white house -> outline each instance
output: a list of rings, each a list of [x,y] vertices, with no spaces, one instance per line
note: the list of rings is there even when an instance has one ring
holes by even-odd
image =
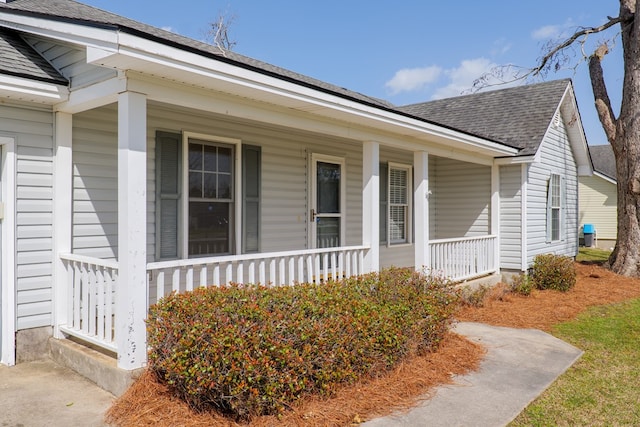
[[[594,225],[597,246],[604,249],[614,248],[617,238],[617,184],[615,158],[610,144],[589,146],[594,171],[592,176],[579,176],[579,225],[590,224]]]
[[[364,273],[389,265],[431,268],[459,281],[508,270],[525,271],[536,253],[551,252],[573,255],[577,252],[577,175],[592,172],[571,83],[566,80],[399,108],[385,102],[69,0],[8,0],[0,3],[0,143],[2,151],[2,232],[1,361],[8,365],[31,357],[34,348],[45,349],[50,336],[61,341],[70,337],[113,353],[121,370],[133,370],[146,364],[145,318],[148,306],[166,293],[232,281],[283,284]],[[457,116],[433,111],[463,101],[466,119],[448,122]],[[513,105],[489,102],[494,99],[510,99]]]

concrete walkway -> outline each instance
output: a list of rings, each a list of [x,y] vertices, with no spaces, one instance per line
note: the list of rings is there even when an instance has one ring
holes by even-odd
[[[477,323],[460,323],[455,327],[456,332],[486,347],[487,354],[478,371],[470,374],[454,378],[454,384],[437,387],[434,396],[406,413],[375,419],[362,425],[368,427],[425,426],[466,426],[489,427],[507,425],[533,400],[581,357],[582,351],[542,331],[529,329],[525,330],[491,326]]]
[[[93,427],[106,425],[103,419],[105,411],[111,406],[114,396],[78,374],[51,361],[47,360],[34,362],[23,363],[10,367],[0,365],[0,426],[43,427]]]
[[[455,327],[457,332],[485,346],[488,351],[479,371],[453,379],[455,384],[437,388],[433,397],[407,413],[376,419],[363,424],[368,427],[421,426],[502,426],[514,419],[522,410],[580,357],[582,352],[574,347],[546,333],[536,330],[525,330],[496,327],[475,323],[460,323]],[[104,426],[103,415],[114,399],[112,395],[74,372],[51,361],[22,363],[13,367],[0,366],[0,426],[46,427]]]

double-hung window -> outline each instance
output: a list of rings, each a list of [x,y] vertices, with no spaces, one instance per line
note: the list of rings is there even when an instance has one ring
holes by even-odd
[[[186,134],[158,132],[156,138],[156,256],[157,260],[256,252],[260,250],[260,237],[261,153],[260,146],[240,145],[240,141]]]
[[[547,241],[551,242],[561,240],[563,227],[564,207],[565,203],[564,198],[564,181],[560,175],[556,174],[551,174],[548,184],[547,199]]]
[[[411,239],[411,167],[407,165],[389,163],[380,165],[380,241],[389,245],[406,243],[410,243]]]
[[[235,201],[234,196],[234,146],[190,138],[188,144],[188,257],[221,254],[228,254],[232,252]]]

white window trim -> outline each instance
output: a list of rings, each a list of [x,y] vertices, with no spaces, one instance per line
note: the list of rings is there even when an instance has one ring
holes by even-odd
[[[184,259],[188,258],[188,238],[189,226],[188,213],[189,201],[188,182],[189,184],[188,152],[189,140],[194,139],[214,143],[222,143],[234,146],[234,183],[234,199],[233,203],[234,207],[233,254],[237,255],[241,254],[242,222],[242,188],[241,149],[242,141],[238,139],[191,132],[182,132],[182,193],[181,216],[182,220],[178,238],[181,251],[180,257]]]
[[[317,199],[316,179],[317,169],[317,161],[340,164],[341,168],[340,195],[340,203],[341,209],[340,216],[340,246],[345,246],[346,238],[346,212],[347,208],[346,201],[346,182],[347,178],[346,165],[346,161],[344,157],[335,156],[316,153],[311,153],[309,170],[311,174],[308,181],[310,198],[307,211],[308,213],[312,209],[317,209],[316,203]],[[316,248],[316,229],[310,224],[308,228],[309,248]]]
[[[387,162],[387,200],[386,219],[387,225],[386,229],[387,233],[386,239],[388,248],[412,245],[413,227],[413,169],[411,165],[392,162]],[[406,227],[405,231],[406,235],[406,240],[392,242],[390,237],[391,229],[390,209],[392,204],[390,195],[391,187],[391,169],[402,169],[407,171],[407,212]]]

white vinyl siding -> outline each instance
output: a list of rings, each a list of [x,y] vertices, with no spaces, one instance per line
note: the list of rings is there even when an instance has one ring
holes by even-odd
[[[579,219],[578,223],[579,227],[585,224],[593,224],[596,230],[597,239],[615,240],[617,236],[617,185],[598,176],[594,175],[592,176],[579,177]]]
[[[522,165],[500,166],[500,250],[501,268],[506,269],[521,270],[522,246]]]
[[[551,126],[542,142],[538,153],[540,157],[539,161],[532,164],[529,169],[527,189],[527,263],[531,264],[535,255],[545,253],[553,253],[558,255],[575,256],[577,251],[578,225],[578,199],[577,166],[569,143],[564,121],[559,119],[556,126]],[[564,182],[561,186],[564,190],[564,214],[561,214],[561,234],[558,241],[549,242],[547,238],[547,192],[549,180],[552,174],[558,174]]]
[[[431,221],[435,221],[435,232],[430,234],[430,239],[436,239],[483,236],[489,234],[489,205],[491,193],[491,168],[487,166],[463,162],[446,158],[436,157],[430,171],[430,191],[430,205],[433,204],[435,216],[430,217]]]
[[[0,133],[16,137],[17,148],[16,181],[16,262],[17,266],[16,281],[16,313],[18,330],[52,325],[52,229],[53,183],[52,179],[53,163],[53,115],[50,110],[3,104],[0,108]]]
[[[73,204],[72,251],[77,254],[105,259],[117,259],[117,232],[118,225],[117,180],[117,110],[112,106],[73,115]]]
[[[86,47],[77,46],[67,43],[59,42],[34,36],[28,36],[24,39],[65,77],[70,81],[70,88],[75,89],[108,79],[117,75],[116,71],[108,68],[88,64],[86,60]]]

